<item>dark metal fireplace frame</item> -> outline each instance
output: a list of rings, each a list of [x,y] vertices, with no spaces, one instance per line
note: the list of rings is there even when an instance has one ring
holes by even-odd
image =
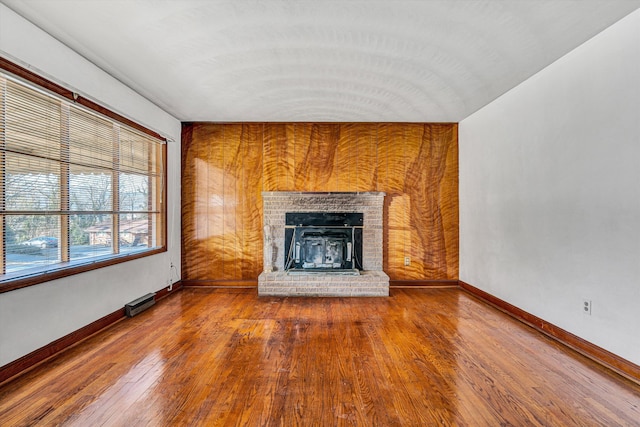
[[[304,213],[286,213],[285,220],[285,262],[284,269],[289,272],[353,272],[357,274],[362,268],[362,243],[363,213],[346,213],[306,212]]]

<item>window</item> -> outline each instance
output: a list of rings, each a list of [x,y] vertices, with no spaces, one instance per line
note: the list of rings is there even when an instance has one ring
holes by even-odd
[[[74,100],[55,95],[5,73],[0,74],[0,291],[5,291],[166,250],[165,241],[164,170],[166,151],[162,140],[80,105]]]

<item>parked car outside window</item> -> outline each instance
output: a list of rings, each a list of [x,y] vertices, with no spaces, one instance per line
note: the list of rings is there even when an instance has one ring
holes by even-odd
[[[43,249],[46,248],[58,248],[58,240],[56,237],[44,236],[40,236],[28,240],[21,243],[24,245],[39,247]]]

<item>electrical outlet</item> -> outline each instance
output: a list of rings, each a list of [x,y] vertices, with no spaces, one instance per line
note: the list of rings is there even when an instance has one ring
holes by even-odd
[[[409,266],[410,264],[410,257],[405,257],[404,260],[404,264],[405,266]]]
[[[587,315],[591,315],[592,313],[592,301],[587,299],[583,299],[583,304],[582,309],[583,307],[583,313]]]

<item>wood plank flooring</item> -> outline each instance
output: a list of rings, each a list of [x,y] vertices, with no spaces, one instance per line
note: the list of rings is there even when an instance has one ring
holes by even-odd
[[[162,301],[137,317],[126,319],[0,388],[0,426],[238,426],[634,426],[640,424],[640,387],[612,373],[457,289],[392,289],[390,298],[257,298],[255,289],[197,289],[186,289]]]

